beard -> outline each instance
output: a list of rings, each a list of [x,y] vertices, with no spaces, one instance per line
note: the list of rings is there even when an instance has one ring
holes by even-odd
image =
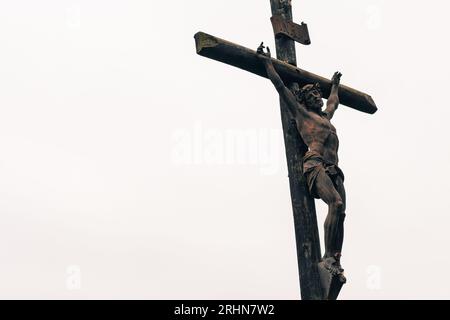
[[[319,112],[321,112],[324,105],[323,101],[321,100],[315,100],[311,101],[307,104],[309,109],[312,111]]]

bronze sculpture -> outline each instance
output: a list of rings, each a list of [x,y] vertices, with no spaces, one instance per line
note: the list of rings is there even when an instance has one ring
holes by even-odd
[[[267,74],[287,107],[289,113],[295,121],[298,132],[309,149],[303,158],[303,172],[310,194],[317,199],[321,199],[327,204],[329,209],[325,224],[325,254],[323,258],[324,267],[334,276],[338,276],[345,282],[340,260],[344,234],[345,204],[346,198],[344,184],[344,174],[338,166],[338,154],[339,142],[335,127],[330,122],[339,105],[338,90],[342,73],[336,72],[332,78],[332,87],[325,111],[322,112],[323,102],[319,84],[308,84],[299,90],[295,89],[291,90],[286,87],[273,65],[269,47],[265,53],[263,43],[257,50],[258,56],[265,66]]]

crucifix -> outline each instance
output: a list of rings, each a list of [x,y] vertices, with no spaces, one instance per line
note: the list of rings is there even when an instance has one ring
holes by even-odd
[[[343,238],[343,227],[345,215],[345,190],[343,184],[344,176],[338,165],[337,151],[339,143],[335,129],[330,121],[339,104],[373,115],[378,110],[371,97],[364,93],[340,84],[341,73],[336,72],[331,80],[297,68],[295,41],[305,45],[311,44],[307,25],[293,23],[291,0],[270,0],[272,15],[271,20],[275,36],[277,59],[272,58],[269,49],[261,45],[256,51],[201,32],[195,35],[197,54],[234,66],[271,80],[280,96],[281,114],[289,176],[290,189],[294,218],[301,296],[305,300],[336,300],[346,280],[340,261]],[[323,200],[328,206],[329,210],[325,225],[325,256],[321,253],[314,198]],[[327,99],[327,108],[323,111],[323,98]]]

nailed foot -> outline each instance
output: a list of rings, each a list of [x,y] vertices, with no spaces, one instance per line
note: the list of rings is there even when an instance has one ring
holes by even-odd
[[[325,258],[323,260],[323,264],[325,268],[329,271],[332,276],[336,276],[339,277],[342,282],[345,282],[346,280],[344,276],[344,270],[341,265],[340,261],[341,255],[339,254],[334,255],[336,256]]]
[[[323,294],[325,300],[336,300],[342,287],[347,281],[343,273],[344,271],[340,263],[340,255],[336,255],[331,257],[324,257],[322,261],[319,263],[318,267]]]

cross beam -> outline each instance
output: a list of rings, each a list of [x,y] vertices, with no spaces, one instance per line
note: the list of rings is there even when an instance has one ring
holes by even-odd
[[[199,55],[239,68],[259,76],[267,78],[267,75],[264,66],[258,58],[256,51],[199,31],[194,37],[196,41],[196,50]],[[276,59],[272,59],[275,68],[285,83],[291,83],[296,82],[301,86],[312,83],[319,83],[325,99],[329,97],[331,90],[331,81],[328,79],[301,69],[282,61]],[[344,105],[362,112],[373,114],[377,112],[377,107],[370,95],[359,91],[344,85],[340,85],[339,92],[340,104]]]

